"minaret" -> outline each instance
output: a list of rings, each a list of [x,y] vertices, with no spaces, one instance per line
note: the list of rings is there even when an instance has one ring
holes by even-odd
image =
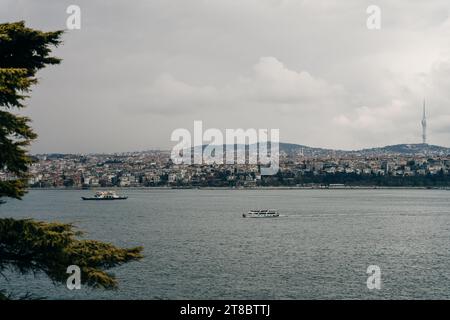
[[[425,101],[424,99],[423,106],[423,117],[421,122],[422,126],[422,136],[423,144],[427,144],[427,125],[426,112]]]

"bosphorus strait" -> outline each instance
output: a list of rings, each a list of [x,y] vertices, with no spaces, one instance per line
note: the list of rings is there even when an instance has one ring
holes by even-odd
[[[0,280],[4,286],[16,292],[30,291],[56,299],[312,299],[449,299],[450,234],[450,191],[444,190],[174,190],[125,190],[128,200],[116,202],[83,202],[79,197],[90,195],[92,191],[62,190],[31,190],[22,201],[10,200],[0,207],[0,217],[24,218],[29,217],[46,221],[72,222],[90,237],[122,246],[144,245],[144,260],[111,269],[122,285],[115,292],[86,288],[70,291],[62,284],[53,284],[44,276],[18,276],[11,273],[9,281]],[[274,219],[243,219],[241,213],[251,208],[278,208],[281,217]],[[366,285],[367,277],[366,270],[369,265],[379,265],[382,273],[381,290],[369,290]]]

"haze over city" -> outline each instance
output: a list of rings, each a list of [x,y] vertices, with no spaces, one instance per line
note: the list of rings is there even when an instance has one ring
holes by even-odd
[[[434,1],[432,7],[425,2],[395,1],[376,1],[381,10],[381,30],[368,30],[366,25],[368,1],[353,0],[338,4],[329,1],[249,0],[236,2],[186,1],[162,1],[109,1],[107,7],[91,1],[76,1],[81,9],[81,30],[67,30],[63,38],[65,43],[54,53],[64,61],[39,73],[40,84],[33,91],[25,113],[31,117],[39,138],[32,146],[32,153],[64,152],[108,152],[142,150],[154,148],[169,149],[175,144],[169,138],[175,128],[193,129],[193,120],[202,120],[206,128],[280,128],[280,141],[334,149],[357,149],[403,143],[421,143],[422,100],[427,100],[428,143],[449,147],[450,133],[450,82],[449,1]],[[66,29],[66,8],[74,1],[21,1],[7,0],[0,3],[0,21],[26,20],[28,26],[45,30]]]

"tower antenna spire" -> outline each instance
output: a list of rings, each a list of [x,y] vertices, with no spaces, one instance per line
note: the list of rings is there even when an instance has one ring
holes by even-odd
[[[422,140],[423,144],[427,144],[427,124],[426,113],[426,109],[425,98],[423,101],[423,117],[421,122],[422,126]]]

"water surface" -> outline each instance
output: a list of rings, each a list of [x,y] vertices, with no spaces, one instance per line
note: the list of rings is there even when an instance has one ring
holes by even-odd
[[[93,290],[84,287],[77,291],[70,291],[63,285],[54,285],[43,276],[11,276],[9,282],[0,277],[0,286],[18,293],[26,291],[56,299],[86,298],[91,299],[348,299],[450,299],[450,192],[442,190],[150,190],[122,190],[130,198],[125,201],[81,201],[79,197],[92,195],[92,191],[54,190],[32,190],[22,201],[10,200],[0,207],[0,217],[29,218],[51,221],[73,222],[91,238],[110,242],[120,246],[144,246],[145,259],[112,269],[119,280],[119,289],[115,291]],[[283,216],[275,219],[242,219],[242,213],[253,208],[277,208]],[[378,265],[382,271],[382,290],[369,290],[366,285],[368,265]]]

